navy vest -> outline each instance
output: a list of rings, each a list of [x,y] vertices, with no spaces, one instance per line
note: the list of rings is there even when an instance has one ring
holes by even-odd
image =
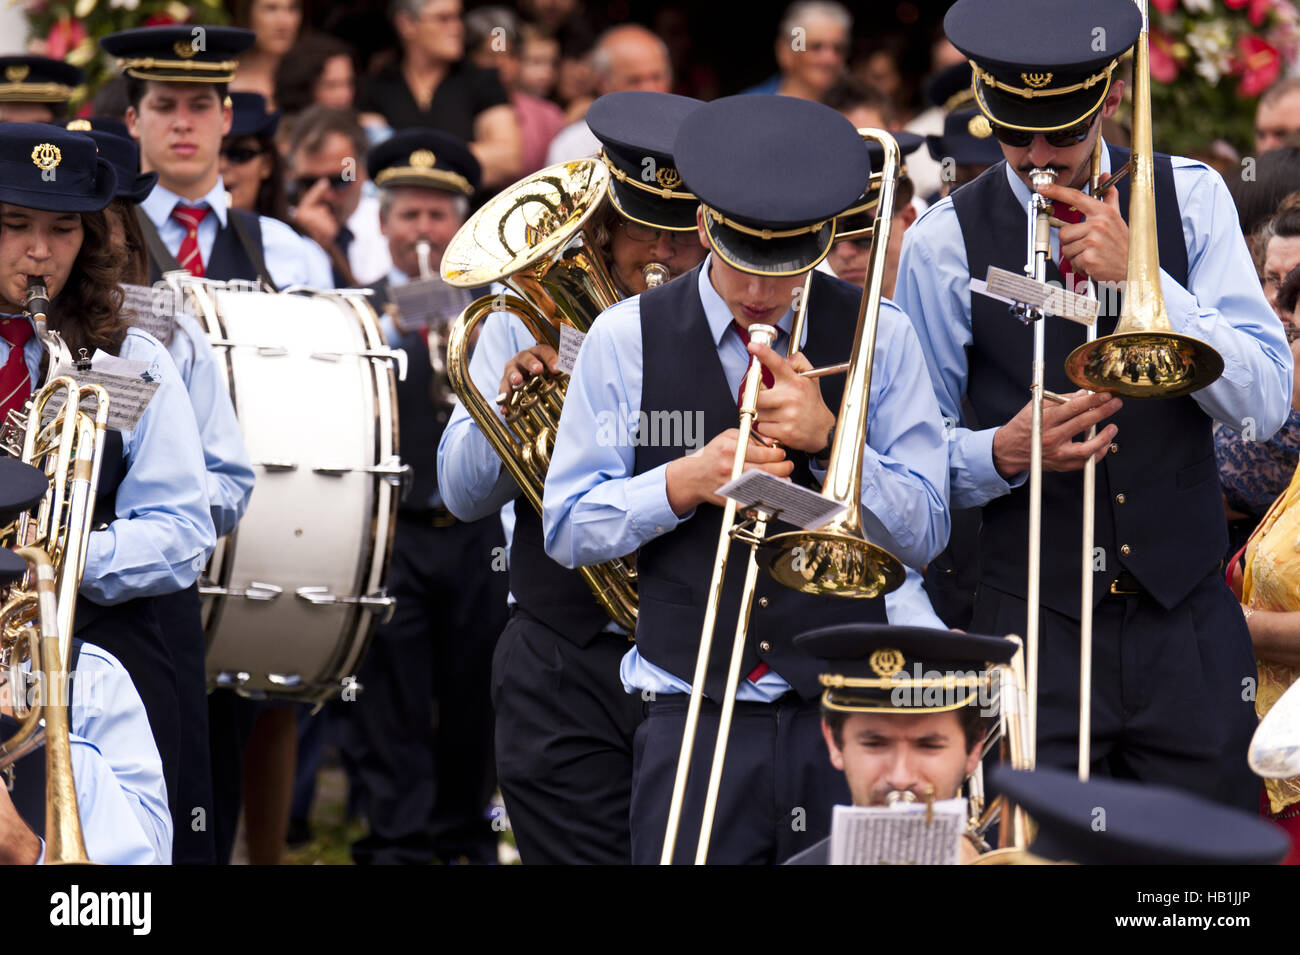
[[[644,413],[703,414],[703,439],[739,425],[737,403],[723,370],[698,291],[699,267],[640,296],[644,380],[641,408]],[[638,552],[638,649],[646,659],[689,683],[694,671],[723,510],[707,503],[672,531],[644,544]],[[819,662],[793,645],[793,636],[812,627],[841,622],[886,622],[884,599],[860,600],[805,595],[780,585],[760,571],[741,674],[742,678],[763,660],[806,700],[819,694]],[[813,274],[805,354],[815,367],[843,361],[851,351],[862,290],[846,282],[817,272]],[[722,700],[748,550],[733,541],[704,690],[714,701]],[[644,473],[695,450],[678,446],[637,446],[634,473]],[[837,413],[842,396],[843,376],[820,378],[825,404]],[[790,452],[796,465],[793,478],[805,486],[815,487],[803,453]],[[768,533],[791,529],[777,522]]]
[[[1156,400],[1124,399],[1124,408],[1110,419],[1119,428],[1115,444],[1096,469],[1095,545],[1103,559],[1094,561],[1094,596],[1099,602],[1123,567],[1167,609],[1177,605],[1217,565],[1228,545],[1209,416],[1189,397]],[[985,428],[1009,421],[1029,400],[1033,330],[1009,314],[1005,305],[982,295],[971,295],[973,344],[969,349],[968,398]],[[990,264],[1018,273],[1024,266],[1026,213],[1007,183],[1004,163],[999,163],[953,195],[972,275],[983,279]],[[1041,603],[1072,618],[1078,619],[1082,506],[1082,471],[1043,474]],[[1028,480],[1022,486],[984,506],[980,541],[981,583],[1023,597],[1027,584]],[[1169,157],[1155,156],[1156,212],[1160,265],[1177,283],[1187,285],[1188,261]],[[1062,394],[1077,389],[1064,373],[1065,359],[1086,338],[1083,325],[1050,316],[1046,321],[1045,388]],[[1110,334],[1118,316],[1118,303],[1104,301],[1097,335]],[[1127,162],[1128,150],[1109,146],[1112,170]],[[1121,208],[1127,216],[1129,179],[1118,185]],[[1057,266],[1049,262],[1048,280],[1062,282]]]
[[[39,746],[18,760],[13,765],[14,788],[9,794],[17,813],[34,833],[44,839],[45,827],[46,758],[43,746]],[[76,684],[75,672],[83,641],[73,638],[70,647],[68,673],[74,675],[68,686],[68,701],[72,702]],[[0,717],[0,735],[7,739],[17,730],[18,724],[11,716]],[[81,812],[87,807],[79,806]]]
[[[204,270],[205,277],[218,281],[243,280],[251,281],[257,278],[258,270],[249,254],[244,248],[235,231],[229,224],[217,231],[213,246]],[[227,211],[228,216],[239,216],[247,229],[251,240],[261,254],[263,249],[259,215],[230,207]],[[161,264],[150,253],[149,280],[151,284],[160,280],[162,272]]]
[[[437,486],[437,451],[450,411],[450,407],[432,401],[433,374],[427,342],[421,331],[401,334],[398,344],[409,356],[406,380],[396,382],[402,461],[411,467],[411,484],[402,504],[414,510],[426,510]],[[389,302],[387,278],[373,284],[372,304],[378,312]]]

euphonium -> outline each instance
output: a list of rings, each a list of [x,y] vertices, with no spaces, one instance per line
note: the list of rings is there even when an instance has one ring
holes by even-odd
[[[592,226],[605,200],[608,169],[598,160],[579,160],[550,166],[512,185],[479,209],[454,236],[442,259],[442,278],[450,285],[469,288],[501,282],[517,294],[485,295],[469,305],[449,328],[446,365],[450,384],[529,502],[540,514],[545,477],[568,383],[567,376],[543,372],[497,400],[504,405],[502,415],[478,392],[468,373],[469,348],[475,328],[492,312],[507,311],[519,318],[538,342],[559,350],[561,325],[585,333],[599,314],[622,298],[598,249]],[[629,557],[578,569],[600,604],[613,621],[632,632],[636,619],[635,567]],[[648,285],[657,285],[668,276],[663,265],[651,264],[645,270]]]
[[[1134,53],[1133,80],[1132,179],[1129,212],[1129,240],[1127,278],[1120,317],[1113,333],[1076,348],[1067,359],[1066,374],[1080,387],[1140,398],[1172,397],[1189,394],[1214,382],[1223,373],[1223,360],[1216,350],[1199,339],[1174,332],[1166,310],[1161,287],[1156,224],[1149,57],[1148,19],[1145,0],[1138,0],[1144,22]]]

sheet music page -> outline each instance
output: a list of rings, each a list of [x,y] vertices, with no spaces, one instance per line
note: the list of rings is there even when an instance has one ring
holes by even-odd
[[[61,364],[55,369],[54,376],[70,376],[80,385],[99,384],[109,391],[109,413],[107,425],[112,430],[131,430],[137,426],[142,415],[160,385],[161,381],[148,362],[128,360],[109,355],[98,349],[91,360],[91,368],[83,370],[73,365]],[[44,421],[52,420],[62,406],[61,401],[53,401],[46,405]],[[87,398],[82,400],[82,409],[93,414],[95,407],[94,399]]]
[[[455,319],[470,301],[468,290],[448,285],[436,276],[431,278],[413,280],[402,286],[390,287],[390,299],[400,309],[402,326],[412,331],[429,327],[439,328]]]
[[[178,309],[179,293],[162,283],[153,287],[149,287],[123,283],[124,298],[122,310],[132,325],[148,332],[164,344],[170,343],[175,328]]]
[[[566,374],[572,374],[575,363],[582,344],[585,338],[585,334],[567,324],[560,324],[559,346],[557,358],[560,370]]]
[[[959,865],[961,842],[967,821],[967,801],[962,798],[934,802],[932,821],[927,822],[927,807],[922,803],[899,803],[890,807],[864,807],[836,805],[833,809],[829,860],[831,865]]]
[[[809,530],[822,527],[845,509],[821,494],[760,470],[750,470],[718,489],[718,494],[735,500],[742,508],[754,508],[769,514],[779,509],[779,520]]]

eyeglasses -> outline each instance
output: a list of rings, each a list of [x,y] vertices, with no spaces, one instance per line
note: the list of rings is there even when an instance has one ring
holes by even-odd
[[[1015,148],[1023,148],[1029,146],[1036,135],[1042,135],[1049,145],[1055,148],[1066,148],[1076,145],[1086,139],[1096,119],[1096,113],[1074,125],[1061,130],[1039,133],[1034,131],[1014,129],[994,122],[990,123],[992,133],[1000,142]]]
[[[341,174],[329,177],[321,176],[307,176],[295,178],[290,185],[294,188],[290,189],[298,194],[304,194],[312,188],[322,179],[326,179],[329,188],[336,192],[342,192],[349,188],[357,180],[353,178],[348,178]]]
[[[628,220],[621,220],[619,226],[627,237],[634,242],[643,243],[653,243],[665,235],[671,245],[678,247],[687,247],[698,243],[698,235],[694,229],[687,231],[676,231],[659,229]]]
[[[260,156],[263,152],[262,148],[254,147],[230,147],[221,150],[221,156],[233,164],[240,165],[247,163]]]

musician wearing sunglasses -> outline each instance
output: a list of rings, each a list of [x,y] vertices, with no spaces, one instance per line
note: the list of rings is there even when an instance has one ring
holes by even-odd
[[[231,198],[231,207],[288,222],[288,209],[284,181],[284,162],[275,146],[274,137],[280,121],[280,111],[268,112],[266,100],[259,93],[229,93],[232,105],[232,124],[230,132],[223,140],[220,156],[220,176]]]
[[[76,615],[76,635],[109,651],[129,671],[145,707],[166,780],[166,793],[174,814],[187,819],[189,807],[178,806],[178,771],[182,734],[178,700],[181,690],[170,646],[155,606],[157,598],[186,590],[194,584],[215,543],[202,450],[195,418],[177,369],[162,344],[142,330],[128,326],[120,307],[121,260],[115,253],[103,210],[115,196],[116,178],[110,161],[97,155],[93,139],[48,125],[6,124],[0,127],[0,204],[0,311],[11,316],[0,324],[0,354],[5,378],[0,416],[22,405],[43,381],[45,350],[19,306],[31,278],[43,280],[51,303],[50,325],[60,332],[73,354],[103,352],[128,360],[145,362],[159,386],[134,429],[107,432],[94,516]]]
[[[634,733],[641,717],[640,699],[624,693],[617,674],[629,634],[606,616],[577,572],[554,562],[544,551],[541,517],[523,496],[467,410],[456,408],[439,448],[439,483],[450,507],[461,517],[484,517],[513,502],[514,525],[510,545],[510,587],[514,605],[492,661],[498,778],[523,864],[628,864],[631,860],[629,824]],[[698,200],[680,182],[671,148],[682,120],[702,104],[694,99],[663,93],[631,91],[604,95],[591,106],[586,120],[601,145],[610,176],[601,207],[595,213],[594,243],[621,295],[638,294],[646,289],[645,267],[657,262],[672,279],[699,264],[705,254],[694,223]],[[486,318],[470,364],[470,375],[481,394],[490,397],[522,385],[527,377],[559,368],[555,350],[537,342],[519,319],[503,311]],[[554,706],[553,686],[565,686],[565,705]]]
[[[545,489],[544,524],[547,553],[564,566],[587,565],[637,551],[638,599],[636,645],[625,653],[619,672],[625,690],[643,701],[646,715],[636,733],[631,809],[633,863],[659,861],[723,513],[718,488],[729,480],[736,449],[739,393],[752,356],[765,368],[754,437],[744,449],[745,466],[816,488],[824,475],[843,389],[843,377],[807,378],[797,373],[850,357],[863,291],[814,271],[802,341],[789,348],[795,312],[807,274],[828,253],[836,215],[859,199],[872,169],[869,154],[850,122],[824,105],[788,97],[736,96],[702,105],[683,120],[672,148],[684,188],[698,196],[697,232],[710,251],[703,264],[666,284],[613,306],[596,321],[583,344],[570,383]],[[828,833],[830,805],[848,798],[844,780],[822,759],[816,664],[793,646],[792,635],[811,625],[885,619],[885,600],[837,600],[800,593],[760,576],[740,669],[741,679],[708,859],[721,863],[778,863]],[[866,439],[862,449],[861,514],[871,540],[914,567],[940,551],[947,534],[944,431],[932,395],[914,385],[924,374],[924,360],[907,318],[888,301],[881,306]],[[704,686],[700,727],[674,860],[693,858],[740,598],[738,573],[725,585]],[[667,413],[700,421],[700,441],[601,439],[601,421],[655,421]],[[779,330],[771,347],[749,342],[749,328],[761,322]],[[730,567],[743,567],[747,553],[733,542]]]
[[[188,26],[154,26],[122,31],[100,39],[102,49],[116,58],[126,77],[127,127],[140,145],[142,170],[158,172],[160,181],[140,207],[150,251],[150,279],[157,280],[163,272],[179,268],[217,280],[258,279],[275,288],[299,285],[322,289],[333,287],[328,261],[321,249],[282,221],[231,208],[220,172],[222,143],[233,127],[233,105],[226,91],[237,64],[236,57],[253,43],[253,33],[238,28],[205,27],[200,45]]]
[[[1038,762],[1073,767],[1078,757],[1082,479],[1084,461],[1096,460],[1091,771],[1165,783],[1248,809],[1257,807],[1258,787],[1243,758],[1255,722],[1249,698],[1241,689],[1255,675],[1248,632],[1219,569],[1227,543],[1211,435],[1213,420],[1263,441],[1284,423],[1290,405],[1292,359],[1282,330],[1262,294],[1228,193],[1219,175],[1197,161],[1154,155],[1155,229],[1163,297],[1174,331],[1206,342],[1224,358],[1224,375],[1193,394],[1156,401],[1075,390],[1065,372],[1065,358],[1086,339],[1082,325],[1047,316],[1045,388],[1066,398],[1044,404]],[[941,407],[951,422],[950,483],[954,507],[983,507],[979,588],[970,628],[985,633],[1024,633],[1027,610],[1031,368],[1033,329],[1008,314],[1007,304],[970,291],[992,264],[1018,274],[1024,268],[1030,169],[1046,166],[1058,179],[1040,192],[1054,202],[1048,279],[1083,292],[1088,277],[1102,288],[1098,335],[1113,331],[1127,274],[1129,179],[1095,197],[1086,189],[1103,120],[1116,114],[1124,88],[1120,59],[1139,36],[1143,17],[1131,0],[959,0],[945,16],[946,35],[973,62],[975,102],[1005,159],[922,215],[905,240],[896,295],[917,328]],[[1129,152],[1103,142],[1099,162],[1103,179],[1123,169]],[[1042,43],[1024,43],[1025,28],[1038,23],[1051,32]],[[961,416],[962,399],[969,400],[981,428],[975,431]]]
[[[832,767],[844,773],[854,806],[882,807],[894,799],[922,802],[961,798],[964,784],[977,770],[996,709],[997,689],[990,689],[990,671],[1013,658],[1018,644],[1007,639],[916,627],[845,624],[810,631],[797,636],[794,643],[820,663],[822,733]],[[830,864],[830,837],[786,861],[788,865]],[[972,862],[979,854],[978,841],[970,837],[962,842],[961,862]]]

